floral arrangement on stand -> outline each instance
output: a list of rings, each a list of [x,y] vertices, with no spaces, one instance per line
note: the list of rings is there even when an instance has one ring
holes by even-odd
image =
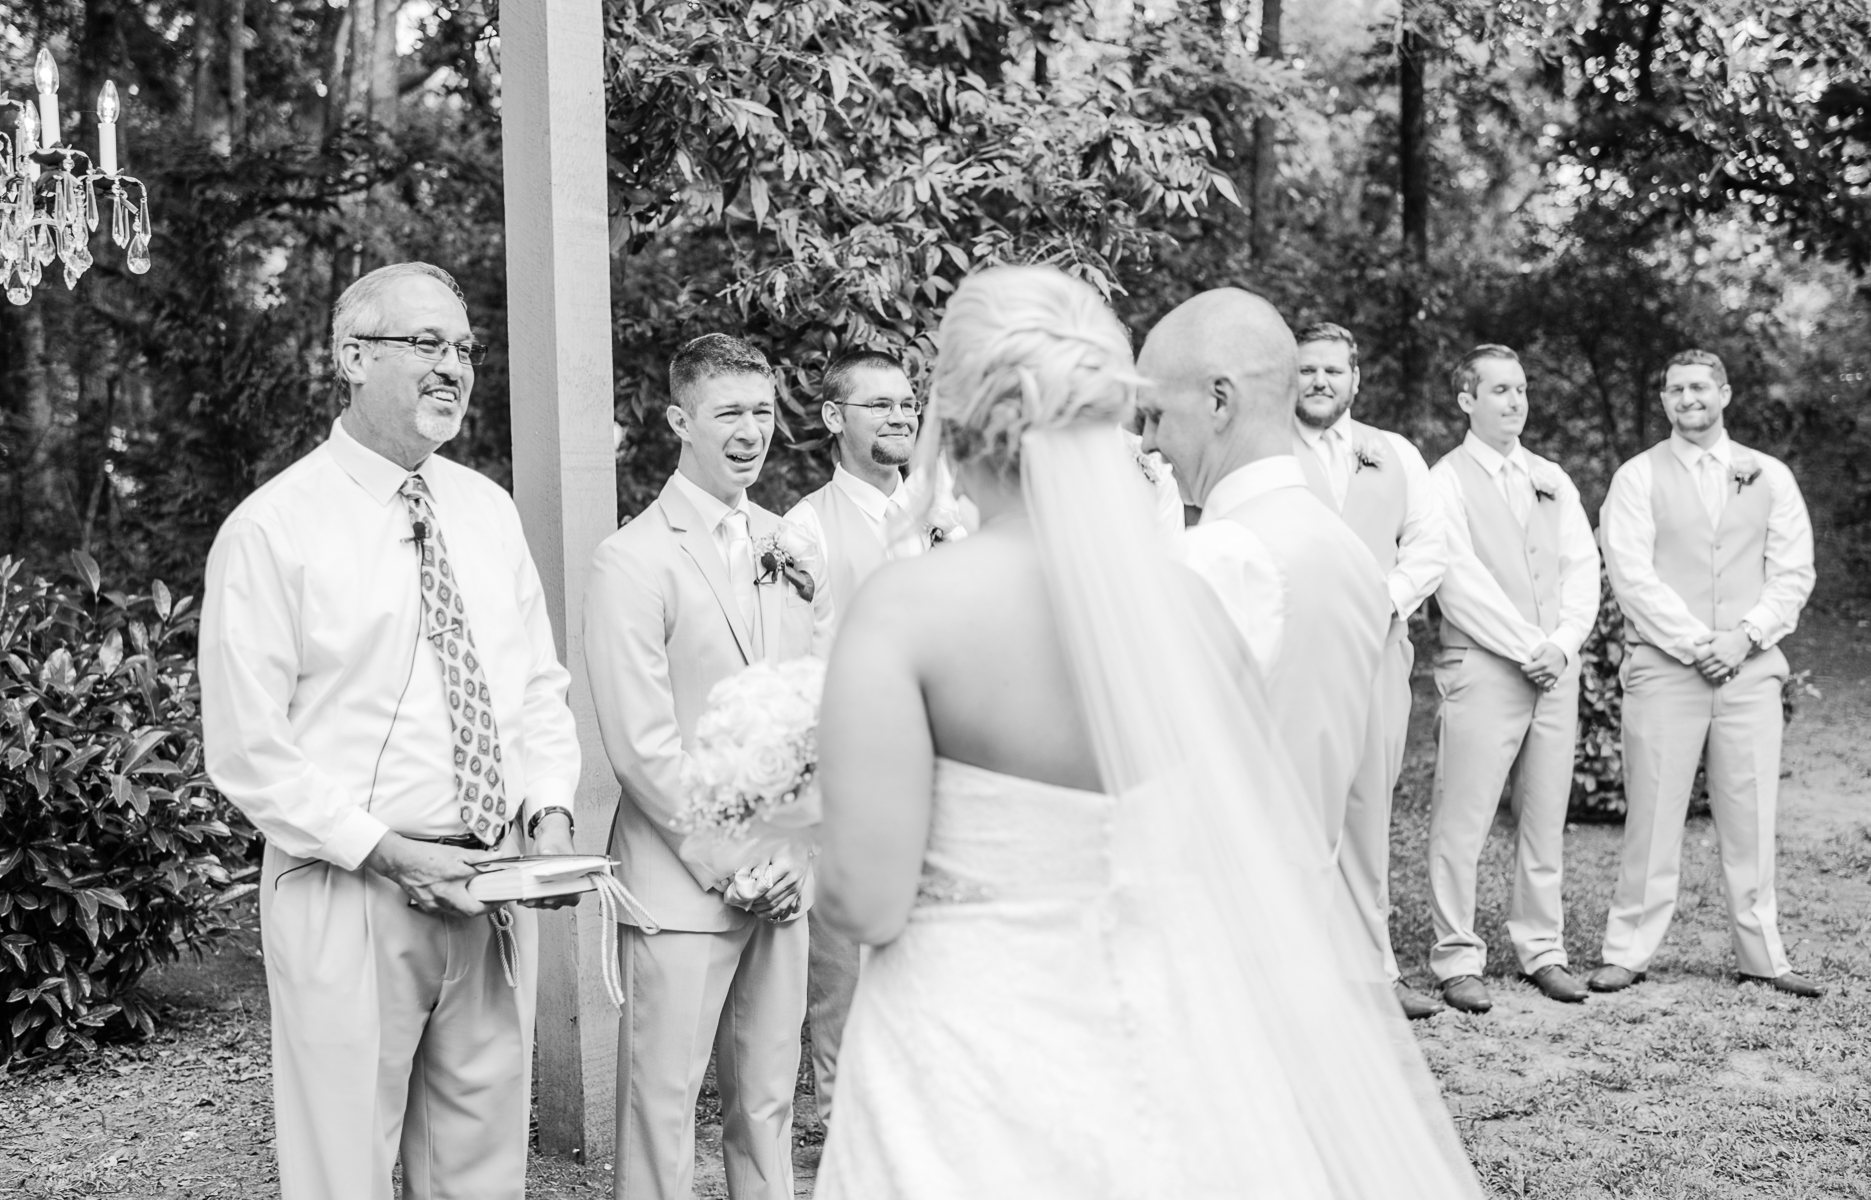
[[[806,657],[775,664],[755,663],[716,684],[696,728],[694,749],[683,767],[684,806],[677,825],[686,835],[681,848],[683,858],[713,870],[728,902],[746,908],[772,883],[768,866],[779,851],[790,845],[805,859],[814,852],[822,805],[817,775],[817,724],[826,668],[818,658]]]

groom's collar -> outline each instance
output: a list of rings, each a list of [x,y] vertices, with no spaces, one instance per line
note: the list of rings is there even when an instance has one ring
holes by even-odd
[[[691,520],[711,535],[729,512],[737,509],[751,513],[745,492],[741,493],[735,505],[726,504],[677,471],[671,477],[663,492],[663,497],[673,528],[687,529]],[[673,497],[679,501],[672,510],[667,502]]]
[[[1204,502],[1200,524],[1223,518],[1230,512],[1260,495],[1285,487],[1308,487],[1305,475],[1296,457],[1289,453],[1260,459],[1243,466],[1223,477],[1211,490]]]

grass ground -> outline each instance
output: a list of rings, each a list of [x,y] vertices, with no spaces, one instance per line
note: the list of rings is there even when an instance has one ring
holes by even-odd
[[[1781,927],[1796,967],[1829,985],[1825,999],[1805,1003],[1733,981],[1712,823],[1693,818],[1685,835],[1682,905],[1670,938],[1644,986],[1577,1006],[1553,1005],[1516,979],[1501,916],[1508,888],[1511,827],[1504,818],[1488,844],[1481,880],[1482,931],[1490,943],[1494,1012],[1480,1018],[1447,1013],[1416,1027],[1473,1160],[1492,1196],[1561,1199],[1721,1200],[1871,1198],[1871,942],[1871,627],[1814,617],[1789,649],[1797,667],[1811,667],[1824,698],[1808,701],[1790,730],[1783,780],[1779,867]],[[111,1047],[91,1058],[11,1072],[0,1078],[0,1195],[133,1198],[262,1197],[278,1194],[272,1153],[264,978],[251,947],[235,947],[205,962],[167,969],[149,982],[168,1008],[163,1031],[145,1045]],[[1416,718],[1393,834],[1396,950],[1419,985],[1430,939],[1424,867],[1434,695],[1420,678]],[[1616,867],[1619,828],[1582,824],[1567,831],[1567,945],[1574,964],[1594,965]],[[527,1193],[538,1200],[567,1200],[609,1193],[609,1165],[534,1157]],[[697,1195],[726,1196],[719,1163],[718,1101],[710,1087],[699,1104]],[[808,1194],[822,1136],[803,1080],[798,1113],[799,1193]]]

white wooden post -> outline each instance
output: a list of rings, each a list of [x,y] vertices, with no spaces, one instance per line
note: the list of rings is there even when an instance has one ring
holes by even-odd
[[[602,853],[618,792],[601,744],[583,654],[582,605],[591,554],[616,523],[601,0],[506,0],[499,12],[514,487],[528,540],[545,585],[558,648],[572,676],[570,701],[577,720],[584,765],[575,802],[579,851]],[[612,1153],[617,1021],[598,976],[599,938],[612,935],[589,900],[570,910],[543,914],[536,1064],[540,1146],[544,1152],[596,1160]]]

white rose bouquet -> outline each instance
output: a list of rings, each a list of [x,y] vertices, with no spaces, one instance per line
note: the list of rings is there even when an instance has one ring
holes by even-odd
[[[813,850],[822,809],[818,780],[816,732],[825,664],[809,656],[778,664],[756,663],[716,684],[709,695],[708,707],[696,725],[694,749],[682,768],[685,804],[677,823],[686,835],[681,848],[683,858],[713,871],[729,903],[746,908],[765,893],[776,873],[771,864],[779,851],[791,847],[802,862]]]

